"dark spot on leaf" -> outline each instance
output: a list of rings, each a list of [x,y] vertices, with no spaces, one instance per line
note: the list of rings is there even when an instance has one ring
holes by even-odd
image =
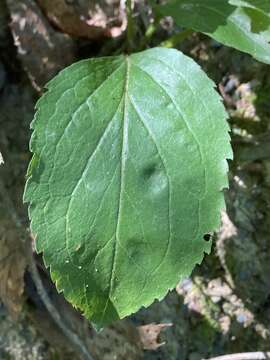
[[[143,180],[145,183],[152,197],[153,196],[161,196],[167,192],[168,184],[168,180],[166,175],[162,168],[161,169],[160,165],[153,162],[152,162],[143,168]]]
[[[156,165],[154,164],[150,164],[149,166],[144,169],[143,174],[146,179],[150,178],[156,171]]]

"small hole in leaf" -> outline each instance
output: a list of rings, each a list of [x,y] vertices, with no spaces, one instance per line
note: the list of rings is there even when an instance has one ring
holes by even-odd
[[[204,236],[204,240],[208,242],[208,240],[209,242],[211,238],[211,234],[205,234]]]

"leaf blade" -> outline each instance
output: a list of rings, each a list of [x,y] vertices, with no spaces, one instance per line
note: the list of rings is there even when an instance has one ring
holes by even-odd
[[[161,298],[182,278],[189,275],[195,264],[201,261],[204,251],[209,252],[211,245],[202,240],[204,233],[214,230],[219,225],[219,211],[225,205],[221,191],[227,184],[227,164],[225,159],[232,157],[225,112],[218,96],[213,89],[213,84],[193,61],[176,50],[156,48],[127,57],[107,58],[94,62],[90,60],[79,62],[58,75],[49,85],[49,91],[39,100],[31,146],[36,158],[26,186],[24,200],[30,202],[31,229],[37,236],[37,250],[43,253],[46,264],[51,267],[52,278],[69,301],[83,310],[85,315],[100,327],[116,319],[124,317],[153,302],[155,298]],[[212,140],[209,144],[207,132],[211,133]]]
[[[194,29],[196,31],[204,33],[221,43],[252,55],[256,59],[270,65],[270,49],[269,38],[267,35],[267,28],[263,31],[255,32],[257,28],[254,24],[254,20],[259,18],[258,14],[253,13],[258,8],[248,10],[236,6],[238,3],[234,1],[224,0],[217,2],[214,0],[209,0],[202,2],[198,0],[186,1],[188,0],[171,0],[163,5],[159,5],[155,7],[156,12],[161,16],[172,16],[178,26],[181,26]],[[260,16],[264,26],[268,25],[268,15],[262,13]]]
[[[269,1],[265,0],[230,0],[230,3],[233,5],[245,7],[250,7],[261,11],[267,14],[270,14],[270,5]]]

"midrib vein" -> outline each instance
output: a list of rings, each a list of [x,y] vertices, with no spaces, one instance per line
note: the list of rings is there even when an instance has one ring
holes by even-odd
[[[129,77],[130,67],[130,61],[128,57],[126,57],[126,77],[123,96],[123,102],[124,100],[123,109],[123,114],[122,137],[122,147],[121,156],[120,179],[119,202],[118,208],[117,219],[116,232],[116,236],[114,244],[112,262],[112,267],[110,279],[110,283],[108,297],[103,313],[103,319],[106,312],[109,301],[112,301],[111,296],[112,291],[114,283],[115,275],[114,277],[116,264],[117,254],[119,243],[119,239],[120,233],[119,235],[119,230],[122,214],[122,199],[124,191],[124,179],[126,159],[126,155],[128,147],[128,118],[127,114],[128,92]]]

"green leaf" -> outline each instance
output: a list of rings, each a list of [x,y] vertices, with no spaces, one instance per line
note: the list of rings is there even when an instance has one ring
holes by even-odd
[[[201,262],[204,252],[210,252],[210,243],[203,239],[203,235],[219,227],[219,214],[224,205],[222,189],[227,186],[227,159],[232,157],[226,114],[212,83],[196,63],[176,50],[157,48],[132,55],[84,60],[64,70],[48,84],[49,91],[39,100],[33,126],[34,130],[31,142],[31,151],[35,154],[25,192],[24,200],[31,203],[29,209],[32,231],[36,236],[37,252],[43,252],[46,265],[51,267],[51,275],[59,291],[64,291],[64,296],[99,327],[137,311],[142,306],[149,306],[156,298],[161,299],[182,279],[189,276],[195,264]]]
[[[260,10],[267,14],[270,14],[270,1],[268,0],[230,0],[230,3],[233,5],[244,7],[249,7],[255,9]]]
[[[155,11],[160,16],[172,16],[178,26],[182,26],[187,28],[191,28],[196,31],[204,33],[221,43],[252,55],[256,59],[265,63],[270,64],[270,59],[269,28],[265,28],[267,25],[267,15],[261,12],[260,16],[254,13],[254,8],[249,10],[231,5],[228,0],[169,0],[166,4],[156,6]],[[263,22],[254,25],[254,21],[258,21]],[[230,0],[234,2],[239,0]]]
[[[245,0],[247,1],[239,0],[230,0],[230,4],[243,7],[245,12],[249,17],[251,21],[251,31],[257,33],[261,33],[269,41],[270,40],[267,33],[270,29],[270,2],[267,0],[267,2],[258,0]]]

